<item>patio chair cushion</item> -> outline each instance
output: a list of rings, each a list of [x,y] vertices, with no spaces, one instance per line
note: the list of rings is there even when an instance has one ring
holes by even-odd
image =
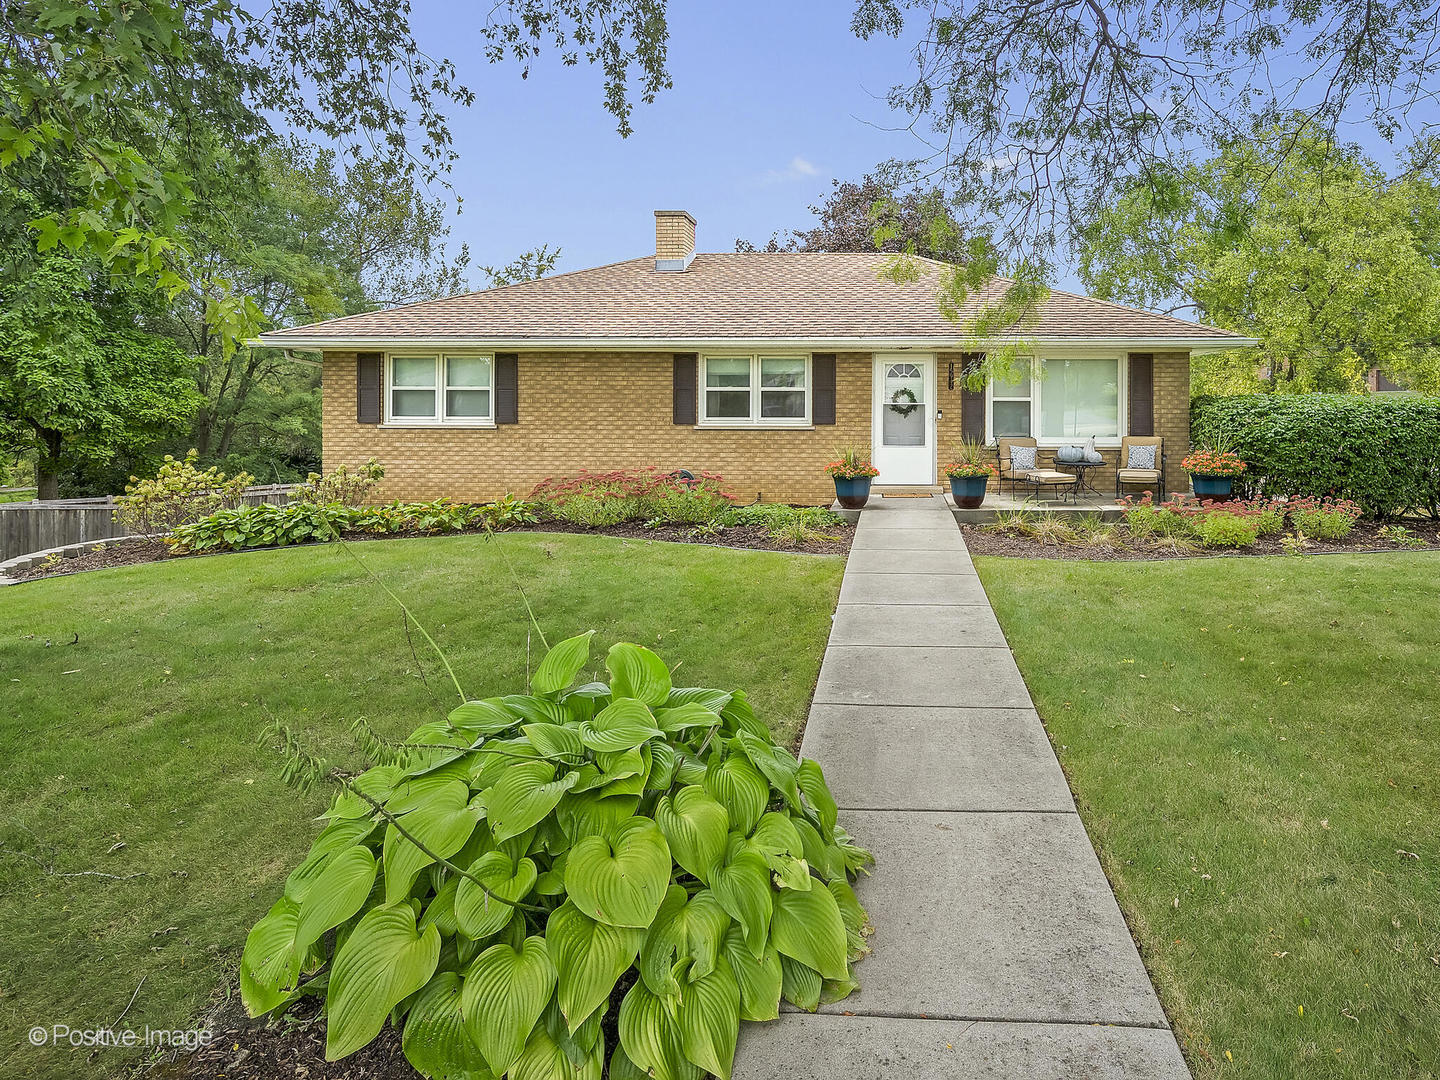
[[[1155,470],[1156,465],[1157,448],[1154,444],[1144,445],[1133,445],[1129,446],[1128,460],[1125,464],[1127,469]]]
[[[1010,459],[1011,471],[1015,473],[1022,473],[1034,470],[1037,465],[1037,448],[1032,446],[1011,446],[1010,451]]]
[[[1076,483],[1078,478],[1075,474],[1054,470],[1043,470],[1037,469],[1029,471],[1023,479],[1037,485],[1063,485]]]
[[[1123,468],[1119,470],[1118,476],[1121,483],[1145,483],[1158,482],[1161,475],[1157,469]]]

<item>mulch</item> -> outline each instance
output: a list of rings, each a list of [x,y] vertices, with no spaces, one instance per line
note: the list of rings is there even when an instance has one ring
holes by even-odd
[[[984,526],[960,525],[967,546],[973,555],[1091,561],[1153,561],[1175,559],[1266,556],[1287,554],[1278,536],[1260,538],[1255,545],[1246,548],[1204,549],[1190,551],[1158,546],[1150,541],[1129,541],[1121,529],[1115,547],[1075,544],[1042,543],[1034,538],[994,532]],[[1312,539],[1304,554],[1421,550],[1440,550],[1440,535],[1435,524],[1406,523],[1412,533],[1425,542],[1424,547],[1401,547],[1379,535],[1379,525],[1359,522],[1348,537],[1334,541]]]
[[[826,528],[827,538],[792,546],[778,543],[768,537],[764,529],[753,526],[733,526],[720,529],[711,534],[696,534],[692,526],[667,525],[651,527],[630,523],[594,529],[555,522],[512,528],[503,531],[601,535],[633,540],[689,543],[749,550],[769,550],[794,554],[845,555],[850,548],[855,528],[847,523]],[[38,564],[28,570],[15,572],[12,576],[21,581],[170,559],[213,557],[209,555],[171,556],[163,543],[151,540],[108,544],[105,548],[72,558],[61,559],[49,566]],[[419,533],[385,535],[353,534],[344,537],[349,542],[479,534],[484,530],[468,530],[464,533],[425,534]],[[268,550],[257,548],[246,551]]]

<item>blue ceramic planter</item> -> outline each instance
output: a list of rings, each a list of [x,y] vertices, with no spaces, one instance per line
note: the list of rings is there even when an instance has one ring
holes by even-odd
[[[842,508],[849,509],[860,509],[864,507],[869,497],[872,481],[871,477],[849,478],[833,477],[837,500]]]
[[[1227,498],[1231,495],[1233,478],[1229,477],[1201,475],[1192,475],[1192,483],[1195,495],[1204,498]]]
[[[977,508],[981,506],[987,489],[988,477],[984,476],[949,478],[951,493],[957,507],[967,509]]]

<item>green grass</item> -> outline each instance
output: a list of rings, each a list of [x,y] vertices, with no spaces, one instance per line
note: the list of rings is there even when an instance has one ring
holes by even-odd
[[[1137,564],[978,558],[979,571],[1074,789],[1083,816],[1197,1077],[1397,1079],[1440,1075],[1440,671],[1440,555],[1417,554],[1196,560]]]
[[[315,748],[341,762],[355,757],[346,726],[360,715],[394,738],[449,710],[454,692],[431,655],[412,656],[396,607],[343,550],[324,546],[176,561],[42,580],[1,592],[0,788],[6,801],[0,830],[0,1077],[61,1077],[121,1070],[128,1060],[114,1051],[31,1050],[24,1034],[31,1025],[110,1026],[144,979],[123,1026],[187,1027],[229,975],[250,924],[266,911],[316,831],[324,795],[299,796],[280,781],[276,754],[256,738],[271,715],[307,732]],[[804,720],[839,587],[842,559],[575,536],[528,534],[500,538],[550,640],[594,628],[596,668],[611,642],[629,640],[654,648],[672,665],[681,684],[743,688],[781,739],[793,740]],[[511,578],[485,537],[367,542],[350,548],[406,601],[446,652],[471,697],[518,692],[539,655]],[[144,874],[132,880],[56,876],[19,851],[59,873]]]

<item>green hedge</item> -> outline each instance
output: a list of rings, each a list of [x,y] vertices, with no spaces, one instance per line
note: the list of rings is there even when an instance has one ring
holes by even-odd
[[[1240,454],[1250,467],[1240,483],[1247,495],[1336,497],[1355,500],[1368,517],[1383,518],[1423,510],[1440,517],[1440,397],[1331,394],[1257,395],[1196,399],[1192,406],[1192,440],[1196,445],[1221,441]]]

